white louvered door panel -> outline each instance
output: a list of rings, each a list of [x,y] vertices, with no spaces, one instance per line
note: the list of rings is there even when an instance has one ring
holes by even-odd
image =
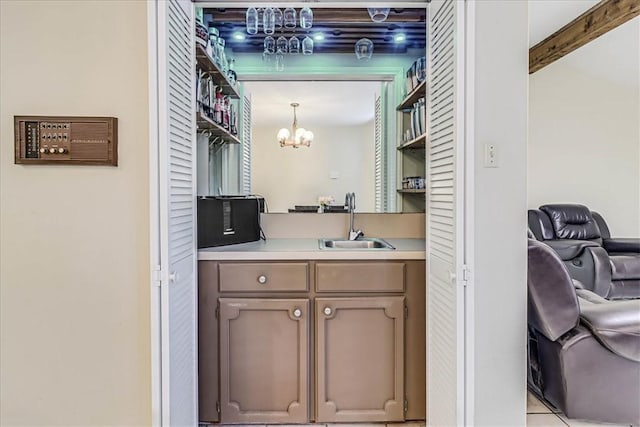
[[[384,165],[383,154],[382,122],[383,121],[382,112],[382,101],[380,96],[375,99],[375,117],[374,122],[375,136],[375,155],[374,159],[375,163],[375,212],[383,212],[383,200],[385,195],[383,183],[384,179],[383,166]]]
[[[464,191],[463,187],[464,159],[464,138],[463,125],[464,92],[463,77],[464,3],[456,0],[432,1],[429,11],[429,45],[428,49],[429,83],[428,97],[429,121],[427,226],[428,258],[428,388],[427,409],[428,425],[441,427],[464,425],[464,289],[461,275],[464,253]]]
[[[251,120],[251,97],[247,95],[243,96],[242,115],[242,193],[246,195],[251,195],[251,150],[252,136],[251,131],[252,127]]]
[[[162,275],[161,297],[162,385],[162,424],[169,426],[197,426],[197,327],[195,203],[196,197],[195,150],[195,71],[194,8],[189,0],[157,1],[158,18],[158,109],[160,224],[160,251]]]

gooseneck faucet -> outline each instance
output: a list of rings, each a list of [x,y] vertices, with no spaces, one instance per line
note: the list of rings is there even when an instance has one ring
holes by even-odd
[[[351,192],[352,193],[346,193],[345,202],[345,207],[346,205],[350,216],[350,222],[348,236],[348,240],[356,240],[365,234],[360,230],[354,230],[354,222],[355,200],[355,193]]]

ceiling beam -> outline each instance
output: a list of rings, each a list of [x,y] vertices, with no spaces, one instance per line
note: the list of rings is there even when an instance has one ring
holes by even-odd
[[[529,53],[529,75],[539,70],[629,20],[640,15],[640,0],[603,0],[587,11],[541,42],[530,48]]]

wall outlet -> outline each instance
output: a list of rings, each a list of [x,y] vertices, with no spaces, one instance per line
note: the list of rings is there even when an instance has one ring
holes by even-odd
[[[496,144],[490,143],[486,143],[484,146],[484,168],[498,168],[498,155],[497,148]]]

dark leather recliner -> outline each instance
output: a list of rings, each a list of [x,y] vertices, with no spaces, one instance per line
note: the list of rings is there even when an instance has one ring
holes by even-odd
[[[536,240],[528,239],[528,268],[529,384],[547,400],[565,413],[568,417],[592,421],[640,425],[640,407],[638,399],[640,395],[640,300],[614,301],[607,300],[587,290],[576,290],[564,264],[550,247]]]
[[[583,283],[586,288],[607,299],[619,299],[640,298],[640,238],[611,238],[609,229],[603,218],[596,212],[590,211],[586,206],[575,204],[550,204],[541,206],[539,210],[529,210],[528,215],[529,227],[537,239],[544,242],[556,251],[567,267],[571,276]]]

